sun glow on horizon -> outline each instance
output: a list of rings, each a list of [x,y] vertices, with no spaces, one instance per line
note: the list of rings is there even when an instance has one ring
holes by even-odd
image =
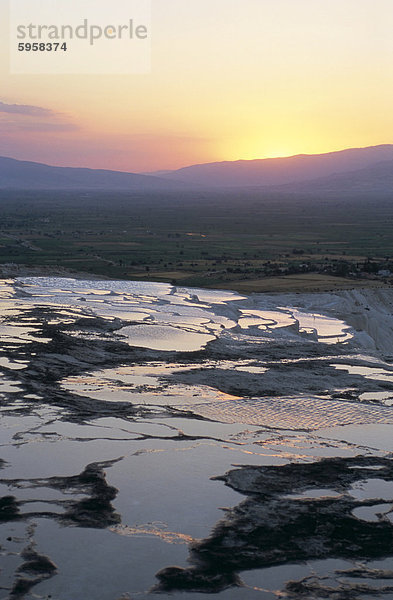
[[[236,157],[227,159],[233,161],[246,161],[270,159],[281,158],[288,158],[305,155],[315,155],[331,153],[349,149],[355,146],[346,145],[338,147],[336,146],[331,146],[327,147],[319,146],[311,148],[308,146],[306,149],[300,145],[297,147],[295,146],[290,149],[285,149],[269,150],[258,152],[245,152],[240,155],[236,155]],[[368,147],[363,144],[356,147]],[[393,137],[391,143],[393,144]],[[371,146],[375,144],[370,144]]]
[[[186,3],[182,0],[152,0],[152,70],[150,74],[125,76],[71,75],[36,76],[9,75],[6,3],[0,4],[0,155],[64,166],[79,166],[137,172],[172,169],[200,163],[285,157],[301,154],[320,154],[350,148],[392,143],[393,134],[393,83],[391,64],[393,53],[393,0],[332,0],[328,3],[305,0],[194,0]]]
[[[254,160],[276,158],[285,158],[293,156],[300,154],[306,154],[306,152],[303,152],[292,149],[286,149],[282,148],[280,149],[275,149],[259,152],[244,152],[238,160]]]

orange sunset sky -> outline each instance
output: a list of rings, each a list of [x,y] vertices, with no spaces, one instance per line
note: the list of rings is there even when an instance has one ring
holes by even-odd
[[[0,155],[52,164],[136,171],[177,168],[192,163],[282,156],[300,153],[319,153],[350,147],[393,143],[393,0],[152,0],[152,73],[140,75],[10,75],[7,0],[0,0]]]

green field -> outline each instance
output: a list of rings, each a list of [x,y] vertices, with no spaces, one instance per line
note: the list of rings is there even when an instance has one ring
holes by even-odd
[[[393,202],[387,199],[352,198],[338,199],[267,197],[254,192],[197,192],[165,194],[116,194],[49,192],[2,192],[0,196],[0,263],[44,267],[55,272],[58,267],[113,278],[167,281],[184,285],[241,288],[243,284],[299,274],[326,277],[373,277],[381,269],[393,270]]]

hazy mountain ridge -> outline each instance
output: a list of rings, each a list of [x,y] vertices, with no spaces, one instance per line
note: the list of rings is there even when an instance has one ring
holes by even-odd
[[[393,195],[393,160],[389,161],[385,161],[354,171],[333,174],[327,177],[323,177],[312,180],[278,186],[269,189],[284,193],[303,194],[356,194]]]
[[[22,161],[5,157],[0,157],[0,189],[12,189],[49,190],[53,189],[72,190],[82,189],[91,190],[112,190],[116,191],[131,190],[147,191],[153,190],[183,189],[185,185],[180,182],[174,182],[151,176],[117,171],[84,168],[62,167],[56,167],[34,162]]]
[[[351,149],[319,155],[299,155],[291,157],[228,162],[194,165],[170,172],[161,171],[148,174],[141,174],[107,170],[49,166],[44,164],[0,157],[0,189],[58,190],[145,191],[170,191],[191,189],[216,189],[257,188],[261,191],[283,193],[327,193],[331,194],[350,193],[371,193],[386,194],[393,193],[393,145],[381,145],[367,148]]]
[[[381,145],[371,147],[350,149],[323,154],[311,155],[297,155],[289,157],[234,161],[194,165],[166,173],[161,172],[161,178],[175,180],[207,187],[230,187],[257,186],[261,187],[281,185],[289,183],[308,181],[340,173],[356,171],[384,161],[393,160],[393,145]]]

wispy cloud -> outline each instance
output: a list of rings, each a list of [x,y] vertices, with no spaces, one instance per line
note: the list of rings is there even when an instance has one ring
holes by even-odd
[[[57,113],[49,109],[43,108],[38,106],[17,104],[8,104],[0,101],[0,112],[4,113],[13,114],[17,114],[36,117],[44,117],[51,118],[56,117]]]
[[[18,104],[13,104],[0,101],[0,133],[17,134],[22,132],[53,133],[68,132],[78,130],[79,126],[72,122],[67,115],[50,109],[32,105]]]

